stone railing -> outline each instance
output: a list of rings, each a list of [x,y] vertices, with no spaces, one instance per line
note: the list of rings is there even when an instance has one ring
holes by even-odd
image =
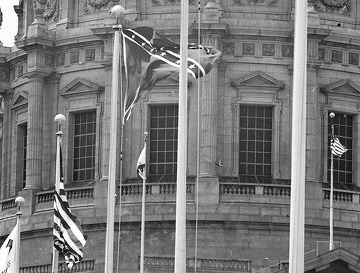
[[[94,201],[93,202],[94,196],[94,187],[80,187],[78,188],[73,188],[65,189],[66,196],[71,206],[84,206],[93,205]],[[39,192],[35,194],[36,199],[35,210],[44,210],[53,208],[54,194],[53,190],[49,191],[45,191]]]
[[[290,204],[290,200],[291,186],[282,184],[258,184],[233,182],[220,182],[219,188],[220,198],[220,202],[248,202],[271,203],[277,203]]]
[[[63,264],[59,264],[58,272],[60,273],[81,272],[93,272],[94,270],[95,260],[82,260],[82,261],[74,265],[72,269],[70,271],[67,266]],[[52,265],[50,264],[47,264],[43,265],[39,265],[31,266],[21,267],[19,272],[22,273],[51,273],[52,271]]]
[[[188,272],[193,272],[195,267],[197,272],[210,272],[215,273],[219,272],[223,273],[238,272],[251,272],[251,260],[238,260],[216,259],[203,259],[199,258],[195,260],[194,258],[186,258],[186,265]],[[162,257],[144,256],[144,268],[149,272],[173,272],[174,266],[174,257]]]
[[[146,183],[146,203],[157,202],[175,202],[176,198],[176,183]],[[143,186],[142,183],[133,183],[129,184],[125,184],[121,185],[121,203],[136,203],[141,202],[141,198],[143,190]],[[194,199],[195,183],[187,183],[186,187],[187,197],[187,202],[192,202]]]
[[[334,189],[333,192],[333,200],[334,208],[337,209],[344,209],[350,211],[360,211],[360,192],[356,191],[344,190],[338,189]],[[323,188],[323,207],[328,208],[329,208],[330,204],[330,188]]]
[[[1,211],[9,210],[15,208],[16,208],[17,205],[16,205],[15,201],[16,197],[12,197],[14,198],[10,198],[5,200],[1,200],[0,202],[1,206],[0,207]]]

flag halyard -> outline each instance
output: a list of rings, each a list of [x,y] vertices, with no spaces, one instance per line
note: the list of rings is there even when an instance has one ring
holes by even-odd
[[[339,139],[333,135],[331,137],[331,141],[330,145],[331,153],[336,156],[341,157],[342,155],[343,154],[348,151],[348,149],[340,143]]]
[[[61,144],[58,143],[59,147],[58,148],[57,168],[60,174],[57,178],[54,196],[54,226],[53,230],[54,244],[55,248],[64,255],[67,266],[71,269],[75,263],[77,263],[81,261],[83,257],[83,253],[81,249],[86,244],[86,240],[82,232],[81,228],[78,224],[75,216],[71,212],[65,193],[64,186],[62,168],[62,163]]]

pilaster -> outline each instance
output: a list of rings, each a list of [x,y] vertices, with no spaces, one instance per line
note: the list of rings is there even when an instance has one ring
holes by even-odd
[[[28,75],[29,80],[28,89],[28,115],[27,138],[27,150],[26,181],[26,185],[25,189],[38,189],[42,187],[42,157],[43,135],[43,95],[44,75],[38,74],[33,73],[33,74]]]

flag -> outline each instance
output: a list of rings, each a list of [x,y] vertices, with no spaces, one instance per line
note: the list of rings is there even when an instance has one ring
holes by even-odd
[[[139,176],[143,179],[146,179],[146,171],[145,167],[146,163],[146,141],[143,149],[138,159],[137,164],[137,172]]]
[[[136,80],[137,87],[131,84],[127,85],[130,89],[127,96],[124,112],[124,122],[129,119],[132,109],[141,96],[142,93],[147,90],[150,91],[158,81],[169,77],[178,75],[180,67],[180,45],[165,36],[155,33],[154,29],[150,27],[141,27],[133,29],[123,29],[122,34],[127,43],[127,56],[128,64],[133,68],[129,71],[137,72],[141,71],[141,78]],[[187,71],[195,78],[201,77],[205,75],[211,70],[214,63],[220,56],[222,52],[211,46],[206,46],[190,43],[188,47]]]
[[[18,236],[19,223],[18,222],[12,231],[6,239],[0,249],[0,272],[13,273],[17,273],[15,268],[15,258],[16,248],[19,247],[20,239]]]
[[[65,262],[68,266],[71,269],[74,264],[80,261],[84,257],[81,248],[85,246],[86,241],[81,228],[78,224],[75,216],[71,212],[65,193],[64,186],[62,168],[62,164],[61,143],[58,143],[57,160],[56,166],[58,175],[56,175],[56,185],[54,195],[54,226],[53,230],[54,246],[59,252],[63,254],[65,258]]]
[[[348,151],[340,142],[338,138],[333,135],[331,137],[331,142],[330,147],[332,154],[336,155],[337,156],[341,157],[342,154]]]

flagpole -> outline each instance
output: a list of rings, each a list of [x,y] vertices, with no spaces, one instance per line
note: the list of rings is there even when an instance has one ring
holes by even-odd
[[[186,273],[186,177],[187,155],[187,68],[188,46],[188,23],[189,17],[188,13],[189,9],[189,5],[188,1],[181,1],[181,13],[180,46],[180,64],[179,87],[179,103],[178,132],[177,177],[176,208],[175,244],[175,273]]]
[[[304,251],[305,199],[305,160],[306,138],[306,95],[307,91],[306,86],[307,60],[307,1],[301,0],[295,0],[295,6],[294,50],[293,79],[293,91],[292,114],[292,140],[291,173],[291,195],[290,218],[289,258],[289,272],[294,273],[304,273]]]
[[[145,231],[145,207],[146,187],[146,171],[143,171],[144,175],[142,178],[142,183],[143,181],[142,188],[142,204],[141,223],[141,244],[140,263],[140,273],[143,273],[144,271],[144,251]],[[146,132],[144,133],[145,137],[145,146],[146,148],[147,137],[148,133]],[[145,167],[146,165],[146,156],[145,158]]]
[[[15,203],[17,204],[18,208],[18,212],[16,213],[17,221],[17,227],[18,225],[17,234],[17,244],[15,247],[15,263],[14,272],[20,272],[20,243],[21,225],[21,218],[22,214],[21,210],[21,206],[25,201],[23,197],[19,196],[15,199]]]
[[[56,136],[56,163],[55,174],[55,191],[59,192],[59,184],[58,184],[61,178],[60,177],[60,168],[62,167],[60,161],[60,147],[62,139],[63,133],[61,130],[61,126],[66,120],[65,116],[61,114],[59,114],[55,116],[54,121],[58,126]],[[53,247],[52,268],[52,273],[58,273],[59,259],[59,254],[58,250],[54,247]]]
[[[329,250],[333,250],[334,249],[333,234],[334,225],[333,216],[333,168],[334,170],[333,161],[333,154],[334,153],[330,152],[331,156],[331,172],[330,176],[331,180],[330,194],[330,226],[330,233]],[[334,124],[333,119],[335,116],[335,115],[332,111],[329,116],[330,116],[331,120],[331,136],[334,136]]]

